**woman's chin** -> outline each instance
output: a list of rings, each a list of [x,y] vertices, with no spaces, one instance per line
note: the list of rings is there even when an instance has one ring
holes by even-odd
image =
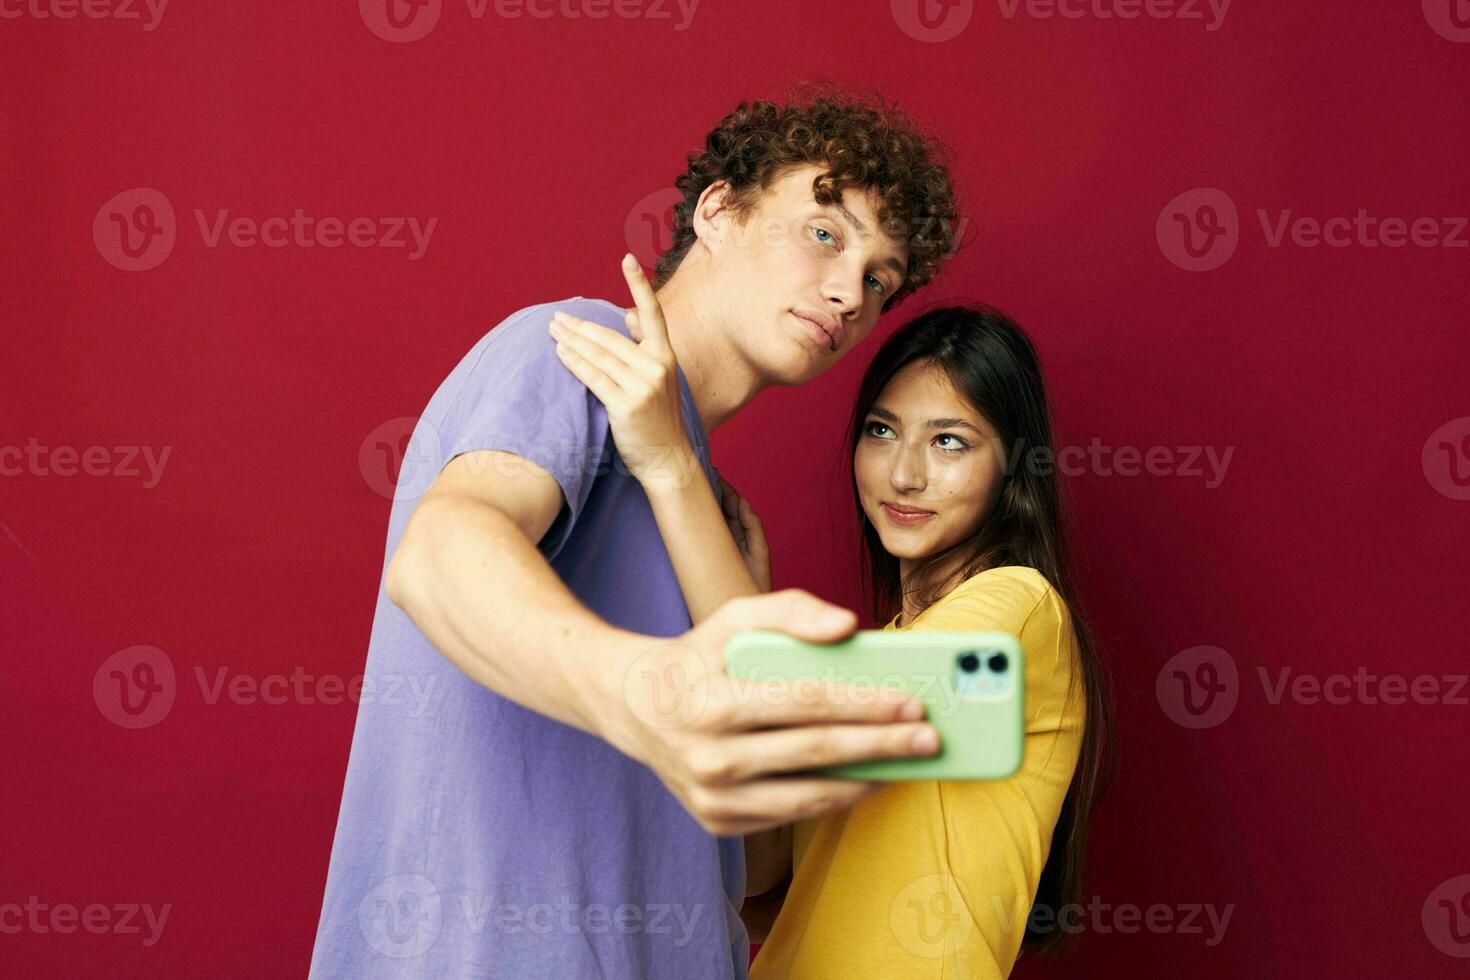
[[[895,558],[908,559],[915,559],[922,558],[928,551],[921,541],[906,535],[889,532],[880,532],[880,539],[885,550]]]

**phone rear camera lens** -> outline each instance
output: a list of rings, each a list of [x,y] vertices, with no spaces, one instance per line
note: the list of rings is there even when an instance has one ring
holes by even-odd
[[[981,661],[979,657],[973,652],[966,652],[960,656],[958,663],[962,671],[969,673],[974,673],[979,670]]]
[[[993,653],[987,660],[987,665],[992,672],[999,673],[1005,672],[1008,666],[1008,659],[1004,653]]]

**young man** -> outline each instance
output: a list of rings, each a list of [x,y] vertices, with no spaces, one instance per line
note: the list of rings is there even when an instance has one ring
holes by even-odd
[[[797,589],[732,600],[693,626],[646,496],[617,455],[603,405],[558,360],[547,323],[557,309],[627,332],[622,307],[579,297],[517,311],[481,339],[441,385],[421,417],[410,451],[430,452],[437,477],[418,499],[399,478],[366,670],[376,692],[397,684],[426,696],[361,700],[311,969],[312,977],[743,978],[749,955],[739,913],[745,890],[742,835],[852,805],[877,787],[858,781],[790,777],[793,771],[845,761],[929,754],[936,743],[916,704],[871,703],[830,688],[819,696],[743,696],[722,673],[723,644],[746,629],[776,629],[816,643],[841,640],[857,627],[854,614]],[[707,435],[767,387],[812,381],[856,347],[874,328],[880,313],[932,278],[952,244],[954,201],[938,149],[895,110],[823,96],[800,105],[743,104],[719,123],[680,180],[674,244],[653,280],[678,360],[684,425],[710,483]]]

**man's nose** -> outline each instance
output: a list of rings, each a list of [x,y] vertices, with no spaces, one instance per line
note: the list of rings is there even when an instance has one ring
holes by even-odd
[[[856,282],[851,281],[851,277],[834,278],[828,282],[826,291],[829,302],[829,311],[835,317],[844,322],[853,319],[862,308],[862,276],[858,275]]]

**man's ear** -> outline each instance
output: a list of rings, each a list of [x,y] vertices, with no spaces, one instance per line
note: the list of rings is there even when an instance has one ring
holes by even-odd
[[[692,218],[692,227],[699,242],[709,251],[714,252],[724,243],[735,221],[728,203],[731,195],[731,187],[728,181],[715,181],[703,190],[697,202]]]

